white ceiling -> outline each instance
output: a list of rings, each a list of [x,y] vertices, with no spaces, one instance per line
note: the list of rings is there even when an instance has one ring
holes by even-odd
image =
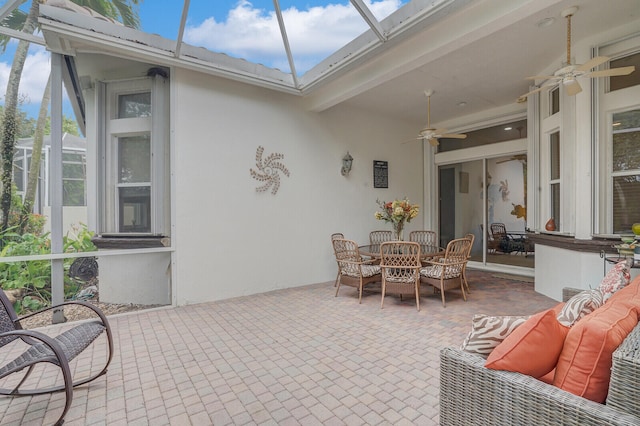
[[[524,7],[495,20],[497,26],[509,19],[509,24],[492,32],[486,29],[477,31],[466,40],[464,36],[450,45],[457,47],[445,53],[435,52],[433,61],[428,58],[429,53],[413,62],[425,62],[414,67],[408,66],[395,76],[389,75],[386,80],[347,99],[348,104],[411,121],[426,123],[426,101],[424,90],[432,88],[435,92],[431,99],[431,122],[437,123],[515,102],[518,97],[528,91],[530,81],[524,80],[526,76],[554,72],[545,68],[552,64],[556,70],[566,58],[566,19],[561,16],[561,12],[571,6],[577,5],[579,9],[572,19],[572,46],[592,34],[600,33],[635,21],[639,25],[631,24],[631,31],[640,31],[640,0],[583,0],[547,1],[537,0],[534,5],[552,4],[529,15],[528,10],[535,7]],[[493,1],[476,1],[455,17],[451,17],[463,22],[481,14]],[[554,24],[544,28],[538,27],[537,22],[550,17],[555,18]],[[429,43],[429,30],[421,36],[425,44]],[[464,107],[457,106],[461,102],[467,103]],[[447,26],[449,19],[441,24]],[[484,35],[473,38],[484,31]],[[453,25],[450,31],[455,32]]]

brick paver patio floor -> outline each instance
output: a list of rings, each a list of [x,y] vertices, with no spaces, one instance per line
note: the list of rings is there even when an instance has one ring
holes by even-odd
[[[382,311],[379,293],[367,291],[360,306],[355,288],[342,286],[336,299],[332,282],[203,304],[145,311],[110,318],[114,334],[115,355],[107,375],[74,390],[73,405],[66,417],[66,425],[437,425],[439,409],[439,350],[446,346],[460,344],[469,330],[473,313],[510,315],[530,314],[555,305],[555,301],[534,292],[533,284],[488,272],[468,271],[472,292],[465,303],[457,290],[447,292],[447,308],[442,307],[440,296],[427,289],[422,292],[419,313],[412,298],[387,295]],[[61,412],[65,395],[58,393],[32,397],[0,398],[0,424],[32,425],[51,424]],[[42,382],[59,379],[56,368],[46,367],[33,374]],[[104,349],[99,345],[88,357],[99,357]],[[91,361],[84,358],[78,361],[79,369]]]

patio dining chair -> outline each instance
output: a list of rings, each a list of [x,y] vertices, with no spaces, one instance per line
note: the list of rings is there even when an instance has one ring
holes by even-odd
[[[467,256],[467,260],[469,260],[471,256],[471,250],[472,250],[475,239],[475,234],[471,233],[467,233],[464,238],[466,238],[470,240],[469,248],[468,251]],[[467,293],[470,293],[470,290],[466,275],[466,269],[467,263],[465,263],[463,269],[462,276],[463,274],[463,279]]]
[[[331,236],[332,245],[334,252],[334,257],[335,255],[335,247],[333,247],[333,240],[338,239],[344,239],[344,234],[342,233],[332,233]],[[340,272],[339,271],[339,265],[338,267],[338,271],[335,282],[334,283],[334,287],[336,287],[337,286]]]
[[[401,300],[403,294],[415,295],[417,310],[420,311],[420,300],[419,289],[420,285],[421,253],[420,244],[414,242],[393,241],[381,243],[381,253],[382,286],[381,309],[383,308],[386,292],[400,294]]]
[[[372,264],[373,260],[363,260],[359,252],[358,246],[353,240],[341,239],[333,239],[334,250],[339,269],[337,285],[335,297],[337,297],[341,285],[345,285],[358,288],[359,292],[359,303],[361,303],[363,288],[368,285],[381,281],[380,266]]]
[[[437,246],[437,236],[435,231],[421,230],[416,231],[411,231],[409,235],[409,242],[416,242],[422,245],[426,245]]]
[[[26,369],[22,378],[16,378],[17,385],[0,389],[0,394],[11,396],[35,395],[60,391],[65,391],[65,405],[55,425],[61,425],[71,405],[74,387],[90,382],[105,374],[113,356],[113,337],[107,318],[97,307],[86,302],[76,301],[65,302],[21,317],[17,316],[12,304],[4,291],[0,290],[0,350],[9,352],[4,356],[0,356],[3,361],[0,365],[0,380]],[[36,329],[22,329],[21,320],[48,312],[52,312],[68,305],[80,305],[92,310],[97,318],[93,320],[81,322],[54,337]],[[79,371],[91,371],[84,377],[77,378],[72,375],[69,363],[87,348],[103,333],[105,333],[108,346],[103,365],[73,368]],[[27,380],[37,364],[48,363],[59,367],[62,375],[62,383],[43,388],[36,383],[31,384]],[[21,349],[15,345],[27,346],[23,353],[13,360],[10,354]],[[21,388],[28,383],[29,389]]]
[[[436,260],[427,261],[428,266],[421,269],[420,274],[420,282],[432,286],[440,291],[442,299],[443,307],[446,307],[445,296],[445,290],[453,288],[460,287],[463,298],[466,302],[465,286],[463,276],[463,272],[468,259],[469,248],[471,241],[467,238],[453,239],[448,243],[444,257]]]
[[[370,245],[380,245],[381,243],[393,240],[393,235],[392,231],[388,230],[374,230],[376,231],[371,231],[369,235]]]

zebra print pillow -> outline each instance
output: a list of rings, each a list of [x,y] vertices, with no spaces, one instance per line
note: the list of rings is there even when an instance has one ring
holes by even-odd
[[[599,289],[594,289],[590,290],[586,290],[575,295],[568,300],[560,312],[557,317],[558,321],[563,325],[569,327],[573,326],[580,319],[594,311],[604,303],[603,298],[603,292]]]
[[[460,350],[480,355],[486,358],[498,344],[502,342],[511,332],[527,320],[530,316],[493,316],[481,314],[475,314],[472,320],[472,329],[465,339]]]

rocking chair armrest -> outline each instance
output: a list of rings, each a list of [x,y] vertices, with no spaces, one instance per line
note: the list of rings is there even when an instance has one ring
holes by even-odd
[[[41,332],[34,330],[29,330],[19,329],[1,333],[0,334],[0,338],[14,336],[20,337],[22,339],[34,339],[40,341],[51,349],[56,357],[62,365],[62,362],[68,364],[68,361],[64,352],[57,341],[56,343],[55,339]]]
[[[20,323],[22,320],[56,309],[69,305],[78,305],[83,306],[93,311],[100,319],[104,325],[108,328],[109,326],[108,321],[105,314],[96,306],[90,303],[82,301],[67,301],[60,304],[48,307],[42,309],[23,316],[16,319],[14,322]]]

